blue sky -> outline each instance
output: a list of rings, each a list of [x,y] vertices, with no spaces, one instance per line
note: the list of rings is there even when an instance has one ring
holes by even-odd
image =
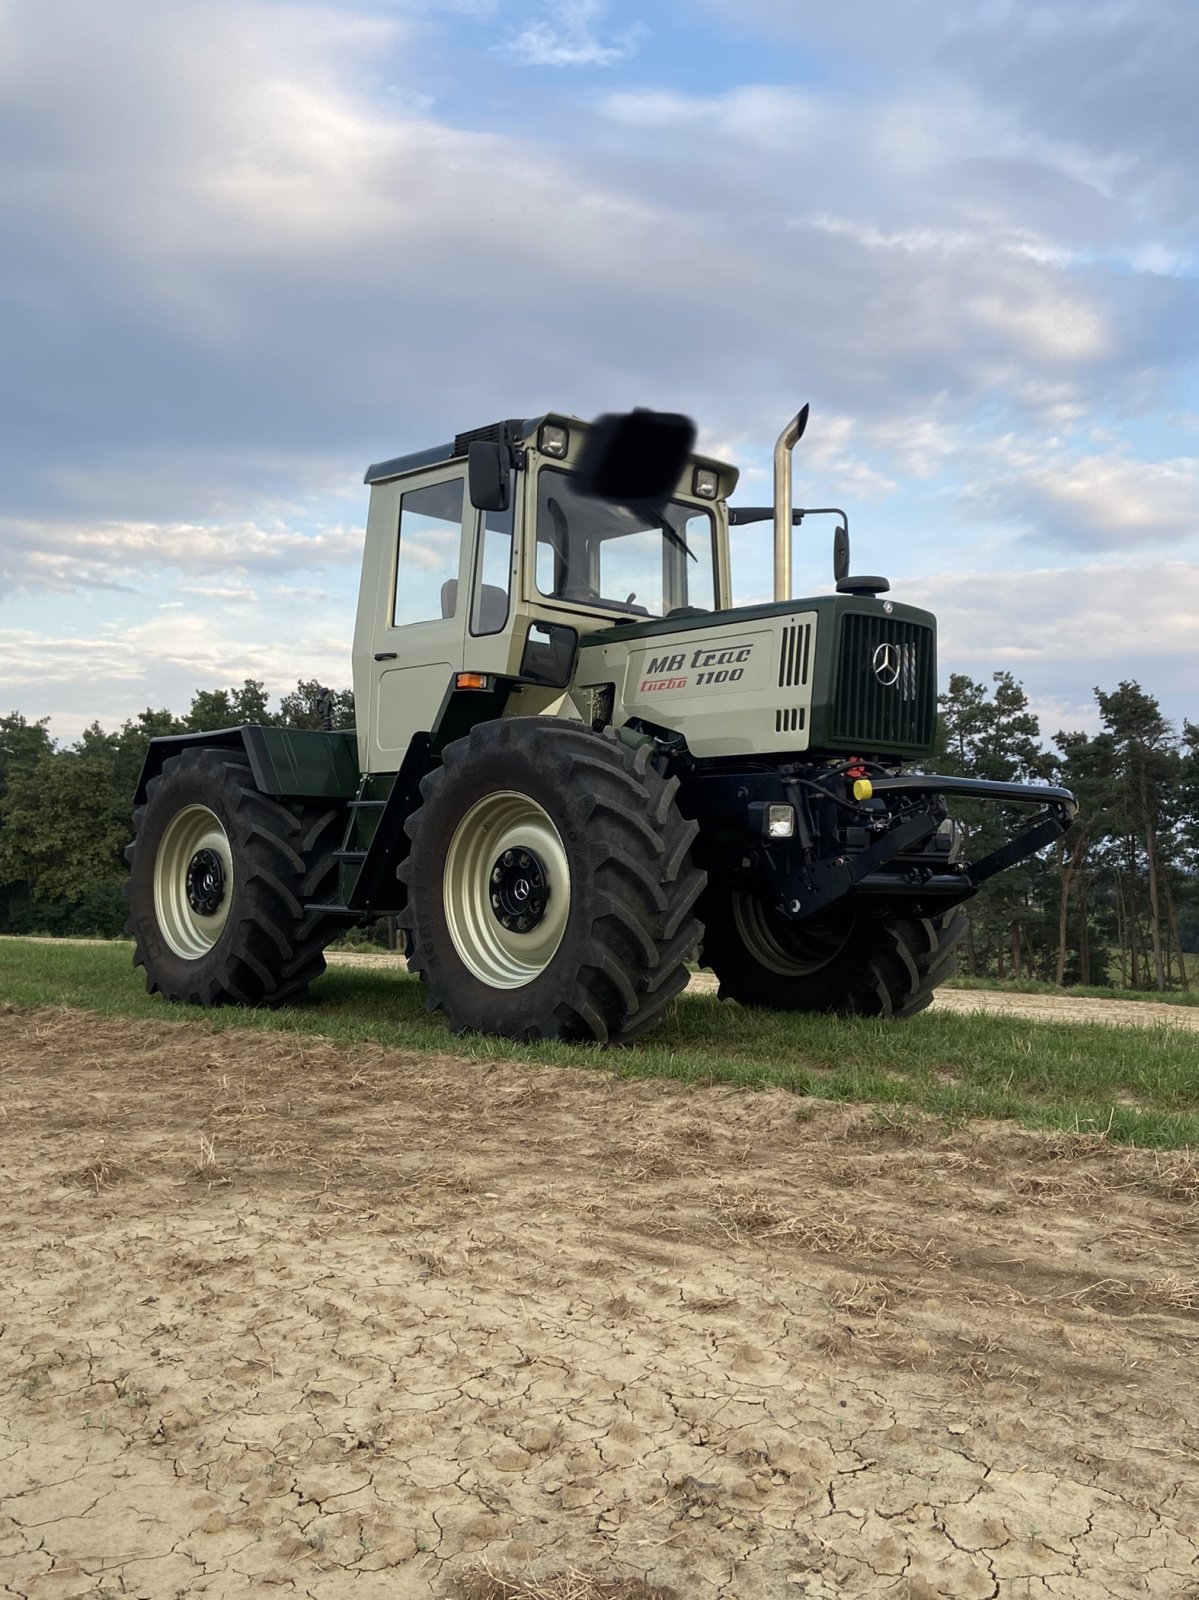
[[[49,717],[59,737],[252,675],[280,693],[303,674],[346,685],[367,463],[506,415],[656,405],[696,416],[703,446],[742,465],[741,500],[768,500],[771,441],[804,399],[813,419],[797,456],[796,500],[850,507],[857,569],[888,573],[896,596],[939,613],[943,672],[1017,672],[1049,732],[1095,723],[1090,688],[1137,676],[1175,719],[1199,717],[1198,99],[1199,9],[1188,0],[898,1],[814,6],[795,0],[678,0],[637,8],[616,1],[304,4],[238,0],[0,0],[0,708]],[[738,599],[770,592],[769,528],[757,524],[734,539]],[[797,589],[828,586],[828,530],[797,536]]]

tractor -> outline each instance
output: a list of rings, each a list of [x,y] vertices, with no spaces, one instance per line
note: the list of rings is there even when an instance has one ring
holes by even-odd
[[[1044,847],[1069,829],[1076,805],[1064,788],[962,779],[920,770],[934,752],[937,707],[936,624],[931,613],[892,599],[886,578],[851,574],[845,512],[792,506],[792,453],[808,419],[805,406],[774,446],[774,506],[730,506],[738,470],[696,451],[689,419],[643,410],[587,423],[563,412],[500,422],[368,468],[369,504],[353,650],[356,730],[247,726],[152,740],[137,788],[127,890],[135,955],[151,992],[198,1005],[293,1003],[323,971],[325,946],[354,924],[397,918],[410,967],[452,1027],[515,1038],[629,1043],[659,1023],[698,965],[715,973],[720,997],[753,1007],[903,1018],[921,1011],[954,968],[968,900],[990,877]],[[764,521],[773,526],[774,599],[734,607],[729,530]],[[793,530],[818,513],[834,516],[834,592],[792,599]],[[1006,844],[973,861],[949,809],[958,797],[1010,807]]]

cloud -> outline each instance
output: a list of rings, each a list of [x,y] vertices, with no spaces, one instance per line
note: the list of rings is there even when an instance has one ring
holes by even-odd
[[[263,528],[250,524],[122,523],[81,524],[0,520],[0,595],[22,590],[47,590],[66,593],[104,588],[135,589],[166,569],[206,574],[217,586],[207,592],[221,594],[220,584],[231,576],[291,574],[359,563],[363,541],[362,529],[334,525],[303,532],[285,527]]]
[[[648,135],[663,205],[690,191],[684,171],[704,173],[698,189],[712,218],[717,253],[730,237],[757,246],[754,262],[731,289],[735,297],[712,318],[732,335],[731,349],[754,352],[753,388],[780,388],[783,363],[808,375],[805,387],[827,406],[876,421],[952,399],[959,412],[1001,409],[1020,425],[1041,417],[1048,397],[1057,418],[1080,414],[1099,387],[1111,389],[1126,412],[1160,403],[1164,373],[1194,355],[1190,290],[1177,282],[1129,272],[1119,241],[1122,220],[1108,197],[1076,175],[1060,171],[1038,145],[960,93],[918,103],[911,95],[834,98],[812,90],[758,84],[700,96],[673,89],[623,89],[602,98],[600,108],[617,130],[626,130],[628,161],[645,169]],[[753,328],[734,328],[749,304],[760,309]]]
[[[965,498],[966,507],[979,506],[993,517],[1026,526],[1036,542],[1089,552],[1125,550],[1132,547],[1160,548],[1199,538],[1199,458],[1189,457],[1160,461],[1145,461],[1117,455],[1090,455],[1074,459],[1057,459],[987,484]]]
[[[1124,662],[1177,657],[1191,690],[1199,690],[1199,663],[1193,650],[1195,617],[1199,612],[1199,563],[1171,562],[1152,565],[1093,565],[999,573],[945,572],[903,582],[903,598],[937,611],[942,668],[988,663],[1020,672],[1035,664],[1068,663],[1087,672],[1120,673]]]
[[[219,611],[164,604],[147,617],[125,618],[91,634],[0,629],[0,678],[14,707],[26,708],[34,695],[50,717],[55,738],[74,737],[95,719],[110,728],[147,706],[184,711],[197,689],[240,684],[247,677],[263,680],[273,696],[288,691],[299,679],[315,677],[338,688],[350,685],[351,606],[321,603],[321,622],[271,636],[247,637],[242,624],[226,620]]]
[[[656,90],[623,90],[603,98],[600,109],[613,121],[635,128],[700,129],[707,138],[726,138],[779,153],[792,153],[821,129],[826,114],[816,97],[785,87],[769,85],[744,85],[711,97]]]
[[[972,300],[969,310],[981,326],[991,328],[1008,337],[1011,343],[1034,359],[1044,357],[1050,360],[1089,361],[1110,353],[1114,341],[1112,329],[1098,312],[1075,297],[1060,293],[1025,294],[1018,291],[985,293]]]
[[[871,0],[842,0],[836,7],[797,7],[792,0],[740,0],[739,27],[797,45],[818,70],[837,72],[852,88],[874,86],[881,81],[906,84],[911,98],[936,108],[951,99],[972,104],[972,125],[989,131],[992,155],[1001,135],[1012,153],[1107,196],[1116,208],[1135,207],[1143,245],[1148,227],[1166,247],[1192,232],[1199,214],[1199,173],[1190,153],[1199,145],[1199,101],[1193,92],[1193,64],[1199,49],[1199,11],[1187,0],[1056,0],[1025,7],[979,0],[947,9],[939,0],[912,0],[883,9]],[[706,0],[706,9],[721,19],[728,13],[723,0]],[[1058,225],[1068,229],[1071,217],[1062,215]]]
[[[1109,691],[1123,680],[1135,679],[1159,699],[1166,716],[1180,726],[1199,703],[1199,658],[1194,649],[1194,616],[1199,613],[1199,563],[1172,562],[1153,565],[1058,567],[1019,572],[940,572],[896,584],[895,598],[933,610],[938,620],[939,677],[943,688],[952,672],[963,672],[988,684],[994,671],[1008,670],[1025,685],[1046,741],[1059,729],[1098,730],[1094,686]]]
[[[364,93],[356,74],[394,35],[353,15],[207,0],[173,10],[118,0],[120,26],[85,9],[26,14],[10,40],[15,77],[0,184],[7,220],[0,222],[0,294],[10,311],[0,375],[0,467],[10,510],[63,509],[81,485],[153,440],[159,490],[177,457],[207,452],[216,481],[248,439],[276,482],[289,454],[300,465],[352,449],[356,458],[426,443],[497,416],[626,385],[629,371],[642,368],[644,332],[658,320],[661,371],[701,374],[704,354],[654,306],[709,306],[712,289],[693,274],[705,225],[698,219],[663,217],[619,184],[593,181],[563,157],[510,137],[461,130]],[[532,282],[566,293],[549,340]],[[474,351],[471,384],[448,354],[449,343]]]
[[[987,147],[961,95],[922,105],[907,92],[847,105],[817,90],[748,83],[716,95],[631,89],[573,109],[570,141],[539,137],[530,118],[509,133],[454,126],[414,95],[428,76],[410,15],[209,0],[167,10],[136,0],[116,0],[117,24],[82,5],[8,11],[9,154],[0,175],[8,222],[0,222],[0,295],[13,310],[0,376],[0,463],[9,513],[71,514],[108,496],[110,514],[163,519],[181,462],[190,478],[184,520],[239,511],[206,505],[235,480],[241,497],[281,492],[287,477],[431,442],[493,417],[560,403],[582,411],[631,400],[689,408],[718,433],[761,436],[802,386],[822,410],[879,422],[996,407],[1034,416],[1049,392],[1060,415],[1091,385],[1114,379],[1132,404],[1149,404],[1189,320],[1172,279],[1145,286],[1107,280],[1051,231],[1070,211],[1055,189],[1041,226],[1026,222],[1036,172],[995,173],[985,196],[958,156]],[[562,29],[596,34],[603,17],[594,6],[554,13]],[[448,346],[470,351],[469,380]]]
[[[559,0],[550,16],[528,25],[508,42],[506,52],[525,65],[556,67],[612,66],[633,56],[644,30],[638,26],[613,36],[605,44],[596,31],[606,9],[601,0]]]

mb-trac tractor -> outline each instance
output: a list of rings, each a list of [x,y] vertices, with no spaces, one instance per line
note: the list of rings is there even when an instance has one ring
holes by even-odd
[[[987,879],[1062,835],[1076,809],[1066,789],[939,776],[915,770],[934,750],[937,702],[935,617],[891,598],[885,578],[849,574],[848,519],[834,511],[834,594],[791,598],[792,529],[815,511],[792,509],[791,454],[808,418],[806,406],[775,445],[773,507],[730,507],[737,469],[695,452],[688,419],[643,411],[588,424],[564,413],[502,422],[368,468],[370,498],[353,652],[356,731],[250,726],[152,740],[136,794],[128,892],[136,956],[151,992],[198,1005],[291,1003],[324,971],[324,947],[348,927],[392,915],[403,930],[409,966],[453,1028],[524,1038],[631,1041],[659,1022],[696,962],[716,973],[720,996],[753,1006],[901,1018],[921,1011],[953,969],[967,901]],[[734,607],[729,528],[773,521],[774,600]],[[1002,848],[970,861],[946,803],[959,796],[1036,810]]]

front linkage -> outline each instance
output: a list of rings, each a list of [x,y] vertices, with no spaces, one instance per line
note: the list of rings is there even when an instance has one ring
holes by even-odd
[[[705,864],[728,873],[732,883],[756,892],[786,921],[806,921],[848,896],[892,901],[917,915],[945,910],[971,897],[989,878],[1034,854],[1068,831],[1078,807],[1066,788],[924,774],[887,775],[884,769],[861,762],[843,762],[832,767],[782,766],[768,772],[693,772],[682,778],[681,803],[685,812],[701,819]],[[976,862],[964,858],[961,827],[947,816],[946,797],[1039,807],[1029,826]]]

